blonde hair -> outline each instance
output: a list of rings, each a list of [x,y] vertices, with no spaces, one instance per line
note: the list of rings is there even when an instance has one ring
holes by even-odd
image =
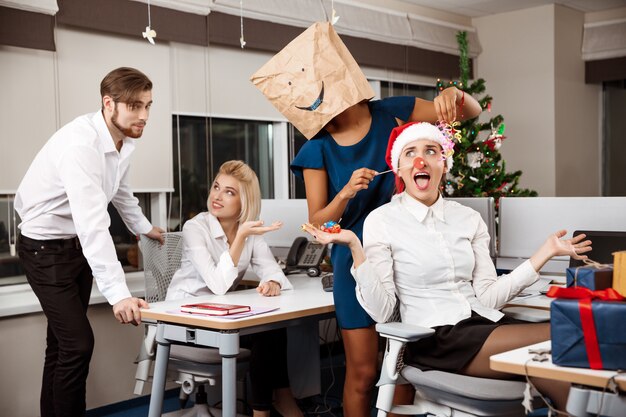
[[[258,178],[255,172],[245,162],[238,160],[232,160],[223,163],[220,167],[216,177],[222,174],[231,176],[239,181],[240,187],[239,191],[241,203],[241,212],[239,218],[239,223],[250,221],[257,220],[260,214],[261,202],[261,193]]]

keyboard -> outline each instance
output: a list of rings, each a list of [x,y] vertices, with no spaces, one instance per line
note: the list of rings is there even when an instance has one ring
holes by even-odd
[[[324,291],[328,292],[332,292],[333,290],[333,278],[334,276],[332,272],[327,272],[329,273],[324,273],[321,278],[323,289]]]

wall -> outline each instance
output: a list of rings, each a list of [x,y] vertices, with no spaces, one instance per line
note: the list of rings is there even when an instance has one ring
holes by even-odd
[[[3,355],[0,359],[0,403],[2,407],[1,415],[17,417],[30,417],[39,415],[39,393],[41,386],[46,330],[46,320],[42,313],[0,318],[0,351]],[[133,398],[135,366],[133,363],[143,337],[143,326],[139,327],[118,324],[109,305],[90,306],[89,316],[95,336],[96,343],[87,384],[87,408],[89,409]]]
[[[46,51],[6,46],[0,46],[0,89],[4,96],[0,103],[0,146],[2,150],[0,158],[0,193],[13,193],[33,158],[48,137],[56,130],[58,115],[56,110],[54,53]],[[15,157],[18,152],[20,157]]]
[[[120,66],[133,66],[147,74],[153,82],[153,106],[143,137],[137,141],[136,151],[133,157],[134,166],[142,168],[131,170],[131,183],[135,190],[163,191],[172,189],[171,110],[171,100],[169,48],[166,44],[151,46],[145,41],[66,28],[55,28],[57,53],[20,48],[0,46],[0,87],[5,93],[5,99],[0,102],[0,144],[4,161],[0,170],[0,190],[9,193],[15,191],[32,160],[41,147],[58,128],[80,115],[100,110],[99,84],[108,71]]]
[[[557,5],[555,11],[555,99],[556,196],[601,196],[601,169],[602,165],[600,115],[601,85],[585,84],[585,64],[582,60],[580,43],[583,33],[584,14],[575,10]]]
[[[520,186],[534,189],[542,196],[600,196],[600,104],[601,86],[584,84],[584,63],[581,56],[583,14],[565,7],[550,5],[473,19],[484,51],[477,59],[477,75],[486,80],[487,92],[494,97],[492,111],[503,115],[507,137],[501,149],[508,171],[523,170]]]
[[[493,97],[492,113],[503,114],[507,138],[500,149],[508,171],[523,170],[520,186],[535,189],[541,196],[554,196],[556,192],[555,158],[554,37],[554,9],[551,5],[473,19],[484,51],[477,59],[477,75],[486,80],[486,91]]]

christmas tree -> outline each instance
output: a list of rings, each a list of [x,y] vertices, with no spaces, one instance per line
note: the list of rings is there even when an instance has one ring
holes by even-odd
[[[481,124],[477,118],[471,119],[454,126],[458,134],[454,150],[454,165],[446,176],[443,188],[444,196],[459,197],[492,196],[496,201],[497,208],[500,196],[538,196],[535,191],[527,189],[520,189],[518,185],[522,171],[506,172],[505,163],[499,151],[500,147],[505,138],[504,133],[505,128],[502,115],[497,114],[487,122]],[[460,52],[460,70],[461,76],[459,81],[451,81],[446,84],[438,80],[437,87],[439,91],[453,85],[476,98],[479,102],[483,110],[488,110],[490,117],[492,97],[485,93],[485,79],[478,79],[468,85],[469,69],[468,49],[466,36],[466,32],[459,32],[457,36]]]

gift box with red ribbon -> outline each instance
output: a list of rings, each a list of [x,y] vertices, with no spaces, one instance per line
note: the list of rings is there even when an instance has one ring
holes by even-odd
[[[567,287],[584,287],[593,290],[601,290],[612,287],[613,281],[613,269],[611,265],[599,265],[588,265],[577,267],[571,267],[566,269],[566,277]]]
[[[551,330],[552,360],[555,365],[609,370],[626,369],[626,303],[621,295],[611,288],[593,291],[583,287],[569,288],[551,287],[547,296],[558,298],[551,303]]]

